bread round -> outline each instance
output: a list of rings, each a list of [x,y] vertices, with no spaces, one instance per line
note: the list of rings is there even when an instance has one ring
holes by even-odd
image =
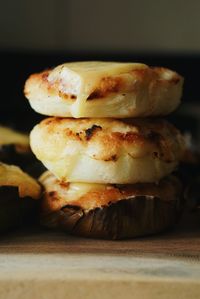
[[[59,228],[69,233],[81,236],[94,238],[117,239],[130,238],[150,234],[157,233],[173,226],[176,222],[181,211],[181,185],[177,177],[171,176],[162,180],[157,184],[148,183],[144,184],[126,185],[105,185],[78,183],[63,183],[56,179],[50,172],[46,172],[40,179],[44,189],[43,197],[41,202],[40,217],[42,224],[50,228]]]
[[[125,118],[136,117],[157,116],[166,115],[175,110],[180,103],[182,92],[183,78],[175,72],[165,68],[157,67],[150,67],[146,65],[137,63],[90,62],[76,62],[74,63],[66,63],[51,70],[47,70],[43,72],[31,75],[26,82],[24,90],[26,96],[29,101],[32,108],[37,112],[48,116],[67,117],[73,117],[77,118],[84,117],[98,117]]]
[[[58,178],[63,181],[72,182],[104,183],[121,184],[131,184],[141,182],[156,182],[173,171],[176,167],[181,157],[184,145],[182,137],[176,128],[164,120],[152,119],[129,120],[125,121],[109,119],[73,119],[49,118],[44,120],[33,129],[30,136],[30,141],[31,147],[37,158]]]
[[[26,226],[34,221],[38,215],[38,200],[41,194],[41,187],[35,180],[25,173],[19,168],[15,166],[8,165],[0,163],[0,232],[4,232],[8,230],[16,228],[24,225]]]

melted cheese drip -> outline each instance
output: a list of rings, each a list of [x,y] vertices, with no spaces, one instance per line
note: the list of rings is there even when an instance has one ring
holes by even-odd
[[[0,163],[0,186],[14,186],[18,187],[20,197],[24,197],[29,196],[35,199],[39,198],[41,192],[41,188],[39,184],[32,178],[21,170],[19,167],[11,165],[7,165],[2,163]]]
[[[59,88],[61,92],[73,94],[77,96],[77,100],[72,105],[71,112],[74,117],[79,117],[83,115],[85,103],[90,94],[98,87],[98,85],[102,78],[114,76],[123,74],[138,69],[144,69],[148,67],[144,64],[136,63],[122,63],[112,62],[90,61],[86,61],[83,62],[66,63],[55,68],[50,74],[48,78],[50,83],[59,82]]]
[[[0,145],[12,144],[16,144],[25,146],[29,147],[29,137],[26,135],[15,131],[11,129],[6,127],[0,126]]]

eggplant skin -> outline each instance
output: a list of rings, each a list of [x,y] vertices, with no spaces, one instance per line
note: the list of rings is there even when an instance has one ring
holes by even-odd
[[[115,240],[120,239],[125,239],[154,234],[168,229],[174,226],[181,214],[182,208],[182,200],[177,198],[169,201],[164,201],[157,197],[149,196],[136,196],[130,198],[118,201],[107,206],[86,211],[77,206],[71,206],[67,205],[58,211],[41,215],[41,224],[53,228],[60,228],[71,234],[90,238],[111,239]]]
[[[34,223],[37,219],[38,211],[38,202],[30,197],[26,197],[22,198],[19,197],[18,188],[19,187],[7,186],[0,186],[0,233],[2,233],[22,226],[25,225]]]

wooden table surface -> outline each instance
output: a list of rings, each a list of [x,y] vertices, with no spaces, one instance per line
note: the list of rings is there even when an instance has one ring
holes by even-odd
[[[121,241],[109,241],[85,239],[69,236],[64,233],[48,231],[37,227],[16,231],[1,237],[0,248],[0,298],[4,299],[43,298],[48,299],[55,298],[59,299],[65,298],[74,299],[85,298],[89,299],[104,298],[136,298],[153,299],[162,298],[191,299],[200,298],[200,214],[192,214],[184,216],[180,224],[172,231],[154,236]]]

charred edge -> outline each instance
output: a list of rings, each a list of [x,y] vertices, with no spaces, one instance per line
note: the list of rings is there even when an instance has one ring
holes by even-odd
[[[90,140],[96,131],[101,130],[102,130],[102,127],[97,125],[92,125],[92,127],[85,130],[85,132],[86,140]]]
[[[103,78],[100,83],[100,87],[96,89],[91,93],[87,99],[88,100],[92,100],[94,99],[106,97],[107,95],[111,93],[115,93],[119,92],[120,88],[121,88],[123,83],[121,78],[115,78],[105,77],[107,78]]]
[[[69,182],[61,181],[59,181],[59,185],[63,188],[68,188],[70,184]]]
[[[48,84],[47,88],[50,89],[54,88],[58,82],[51,83],[48,81],[48,77],[50,72],[52,69],[49,69],[47,70],[40,74],[42,75],[41,76],[42,82]],[[59,97],[63,98],[67,100],[71,99],[72,100],[76,100],[77,98],[78,97],[74,94],[68,94],[61,92],[63,91],[58,91],[58,93]],[[26,90],[25,93],[26,94],[27,94]]]
[[[56,196],[57,193],[55,191],[51,191],[50,190],[49,195],[51,198],[51,199]]]
[[[95,90],[97,91],[92,92],[87,99],[88,101],[91,100],[99,98],[102,98],[104,96],[103,93],[99,92],[101,91]]]
[[[42,75],[42,79],[43,81],[47,81],[50,70],[47,70],[43,72]]]
[[[107,162],[108,161],[117,161],[117,155],[112,155],[112,156],[106,159],[103,160]]]
[[[119,140],[120,141],[124,142],[124,141],[129,143],[138,142],[143,142],[143,136],[140,136],[142,135],[134,132],[121,133],[119,132],[112,132],[112,136],[113,136]]]
[[[61,91],[58,92],[59,96],[60,97],[66,100],[72,99],[70,100],[76,100],[77,98],[77,96],[73,94],[68,94],[64,93]]]

